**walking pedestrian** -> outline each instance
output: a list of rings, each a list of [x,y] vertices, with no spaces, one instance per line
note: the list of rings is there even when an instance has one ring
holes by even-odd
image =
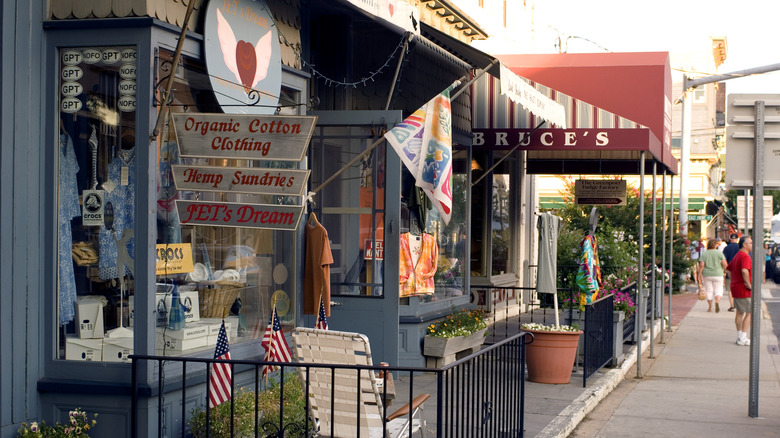
[[[731,233],[729,237],[730,241],[724,249],[723,252],[726,259],[727,263],[730,263],[739,250],[739,235],[736,233]],[[725,283],[730,305],[728,311],[733,312],[735,311],[734,304],[734,299],[732,294],[730,285],[731,279],[730,273],[727,269],[727,274]]]
[[[703,285],[707,295],[707,300],[709,307],[707,312],[711,312],[713,308],[713,298],[715,302],[715,311],[717,314],[720,310],[719,303],[723,295],[725,270],[728,264],[722,252],[717,249],[717,239],[710,239],[707,243],[707,249],[702,255],[699,262],[701,276]]]
[[[739,250],[732,260],[727,266],[731,277],[731,292],[733,296],[736,310],[735,323],[738,333],[736,344],[743,346],[750,346],[750,340],[747,335],[748,330],[751,322],[751,274],[752,260],[750,254],[752,247],[752,240],[750,236],[745,235],[740,238],[738,243]]]

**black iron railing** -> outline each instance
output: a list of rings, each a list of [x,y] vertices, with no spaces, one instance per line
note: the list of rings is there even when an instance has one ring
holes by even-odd
[[[610,294],[586,306],[584,311],[585,323],[583,329],[584,344],[583,363],[583,387],[586,387],[587,379],[612,361],[614,353],[613,349],[614,343],[613,317],[614,311],[613,306],[614,296]]]
[[[280,371],[273,373],[269,383],[261,377],[261,370],[268,362],[253,360],[222,360],[203,358],[132,355],[132,413],[131,436],[178,436],[192,436],[192,415],[205,415],[205,427],[199,436],[244,436],[236,428],[249,426],[251,437],[274,437],[311,436],[316,427],[314,422],[307,420],[310,406],[308,397],[298,401],[285,398],[285,385],[300,384],[303,394],[309,394],[309,376],[312,369],[327,369],[335,378],[337,371],[352,370],[356,373],[389,371],[397,377],[394,381],[396,406],[411,401],[424,392],[433,392],[426,403],[436,408],[423,410],[425,433],[440,437],[478,436],[483,437],[522,437],[524,428],[525,368],[525,347],[534,338],[530,333],[521,332],[441,368],[393,367],[291,363],[280,363]],[[230,391],[232,395],[218,415],[217,410],[208,408],[208,394],[212,392],[211,369],[214,363],[228,363],[233,373]],[[272,386],[279,387],[278,413],[272,418],[263,417],[255,407],[260,393]],[[244,405],[236,401],[236,394],[249,387],[255,398],[248,415]],[[139,382],[140,369],[152,370],[156,382]],[[383,379],[382,399],[389,400],[387,380]],[[393,411],[384,403],[383,419]],[[360,429],[360,416],[355,417],[355,431]],[[293,416],[297,421],[290,422],[291,409]]]

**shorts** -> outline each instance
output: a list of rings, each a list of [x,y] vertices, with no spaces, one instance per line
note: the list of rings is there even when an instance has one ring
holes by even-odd
[[[710,277],[708,276],[703,276],[703,285],[705,290],[707,294],[707,300],[713,300],[714,296],[721,297],[723,296],[724,284],[724,278],[721,276]]]
[[[751,304],[752,298],[734,298],[734,305],[737,311],[743,313],[751,313]]]

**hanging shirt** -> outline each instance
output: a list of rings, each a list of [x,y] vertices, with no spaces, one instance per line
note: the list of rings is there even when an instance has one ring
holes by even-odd
[[[305,237],[306,241],[304,273],[304,314],[318,314],[320,296],[324,304],[326,316],[330,316],[330,265],[333,261],[327,230],[317,221],[316,216],[312,213],[305,226]]]
[[[557,242],[561,224],[561,218],[553,215],[549,212],[545,212],[538,217],[537,223],[537,227],[539,231],[538,269],[537,282],[537,292],[544,293],[557,293]]]
[[[59,325],[63,325],[72,321],[75,315],[75,309],[74,304],[77,298],[77,294],[72,254],[72,237],[71,220],[76,217],[81,216],[77,179],[79,167],[70,136],[61,134],[60,139],[59,183],[58,188],[58,264]]]
[[[410,245],[410,239],[417,238],[409,233],[405,233],[400,236],[400,261],[399,265],[400,279],[399,296],[403,297],[415,295],[428,295],[433,294],[435,289],[434,278],[438,266],[438,244],[432,235],[426,234],[422,234],[422,244],[420,248],[419,258],[414,263]]]
[[[108,167],[108,180],[102,185],[105,192],[105,202],[111,202],[114,209],[114,220],[112,230],[108,230],[105,226],[101,227],[99,238],[99,279],[107,280],[119,277],[116,266],[117,252],[116,238],[122,236],[124,229],[134,229],[135,185],[135,156],[134,149],[123,149]],[[134,258],[134,239],[130,239],[127,248],[129,255]],[[130,274],[129,270],[125,270],[122,276]]]

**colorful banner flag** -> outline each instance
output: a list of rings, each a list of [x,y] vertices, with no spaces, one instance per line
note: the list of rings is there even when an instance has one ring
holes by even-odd
[[[263,361],[270,362],[292,362],[292,357],[290,349],[285,339],[275,306],[273,312],[271,319],[262,339],[261,345],[266,351]],[[278,370],[279,366],[265,365],[262,370],[262,376],[265,377],[271,372]]]
[[[582,252],[580,265],[576,277],[576,282],[580,290],[580,305],[581,307],[591,303],[598,292],[602,283],[600,265],[597,247],[596,237],[588,234],[581,242]]]
[[[452,200],[451,174],[452,170],[452,115],[450,97],[450,91],[461,83],[458,80],[384,135],[416,180],[416,185],[421,188],[431,200],[445,223],[448,224],[451,216]]]
[[[318,315],[315,327],[317,329],[328,330],[328,324],[325,312],[324,302],[321,296]]]
[[[215,407],[231,398],[231,392],[232,372],[230,364],[226,363],[213,363],[210,380],[209,405],[210,408]],[[223,321],[218,335],[216,348],[214,355],[214,359],[218,359],[231,360],[226,329]]]

